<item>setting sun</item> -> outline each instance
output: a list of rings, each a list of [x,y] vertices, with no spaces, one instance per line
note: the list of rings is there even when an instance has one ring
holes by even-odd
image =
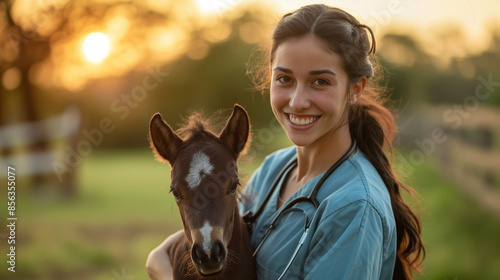
[[[106,35],[99,33],[92,33],[88,35],[83,44],[83,52],[85,56],[89,61],[94,62],[99,62],[108,56],[110,47],[110,43]]]

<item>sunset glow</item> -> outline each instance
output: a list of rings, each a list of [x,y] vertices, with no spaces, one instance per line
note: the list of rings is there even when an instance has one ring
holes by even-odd
[[[96,63],[101,61],[108,56],[110,48],[110,43],[106,35],[99,33],[92,33],[88,35],[83,44],[83,52],[86,58],[90,61]]]

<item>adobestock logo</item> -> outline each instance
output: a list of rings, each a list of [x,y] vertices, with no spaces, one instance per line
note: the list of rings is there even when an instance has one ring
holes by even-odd
[[[113,132],[116,128],[114,121],[110,118],[101,118],[98,127],[88,130],[84,128],[81,132],[83,137],[75,146],[67,145],[65,148],[66,154],[63,162],[57,161],[52,161],[51,166],[60,182],[63,182],[65,172],[71,173],[82,163],[83,159],[91,154],[94,148],[100,145],[104,139],[104,136]],[[148,74],[143,77],[141,84],[134,87],[129,94],[124,94],[112,101],[110,107],[110,111],[118,115],[117,118],[123,121],[129,116],[132,109],[137,108],[140,102],[144,101],[151,91],[155,90],[164,80],[170,73],[160,71],[160,67],[158,64],[156,68],[146,67]]]
[[[366,25],[370,27],[373,31],[377,31],[381,28],[388,26],[392,20],[393,16],[402,13],[404,7],[401,5],[401,1],[397,0],[391,0],[386,3],[386,8],[376,11],[371,10],[366,21]],[[408,4],[410,3],[405,3]]]
[[[114,277],[110,280],[133,280],[137,277],[130,275],[128,275],[125,270],[125,267],[122,267],[121,272],[120,272],[115,269],[114,268],[111,272]]]
[[[477,77],[478,83],[473,94],[468,95],[460,104],[454,104],[442,113],[441,121],[434,122],[434,125],[438,125],[456,131],[461,127],[465,119],[470,118],[474,113],[480,109],[481,101],[487,101],[495,91],[497,87],[500,87],[500,82],[493,81],[493,74],[489,73],[487,80],[481,75]],[[404,178],[409,177],[415,171],[415,167],[423,164],[427,157],[434,155],[440,145],[446,142],[450,138],[445,129],[441,127],[434,127],[430,133],[429,137],[422,139],[415,139],[414,144],[418,147],[408,154],[408,159],[403,156],[397,158],[401,162],[398,164],[399,174]]]

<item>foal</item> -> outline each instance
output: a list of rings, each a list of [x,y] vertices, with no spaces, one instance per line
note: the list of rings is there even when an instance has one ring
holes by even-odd
[[[250,132],[249,118],[245,110],[240,105],[235,105],[231,117],[218,137],[204,127],[203,120],[198,116],[191,116],[189,126],[180,130],[187,134],[183,139],[165,122],[157,112],[150,121],[150,141],[157,158],[162,161],[168,161],[172,168],[170,189],[178,206],[185,233],[167,250],[173,269],[174,279],[203,279],[208,276],[223,279],[256,279],[255,269],[250,242],[250,238],[245,224],[239,214],[236,191],[239,184],[236,160],[247,145]]]

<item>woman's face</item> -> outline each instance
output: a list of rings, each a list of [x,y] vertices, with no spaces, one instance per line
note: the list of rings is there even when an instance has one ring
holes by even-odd
[[[306,36],[292,39],[283,42],[276,50],[272,65],[272,77],[270,93],[272,110],[292,142],[298,146],[308,146],[334,136],[343,130],[348,132],[348,125],[344,126],[336,132],[339,126],[346,123],[346,99],[350,90],[354,93],[349,103],[354,102],[360,89],[358,83],[350,85],[347,73],[343,69],[340,56],[330,50],[325,42],[311,34]]]

